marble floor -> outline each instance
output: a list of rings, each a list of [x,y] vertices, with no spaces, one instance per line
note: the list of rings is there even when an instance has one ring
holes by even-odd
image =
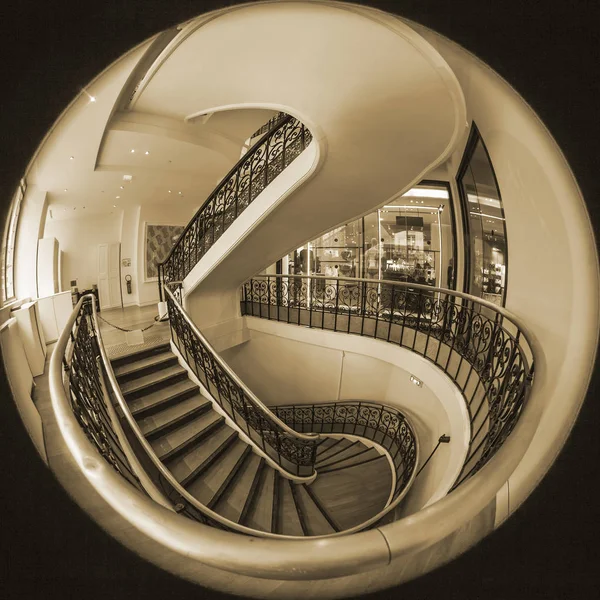
[[[167,342],[170,338],[169,322],[157,322],[154,318],[158,315],[157,304],[143,307],[133,306],[102,311],[98,313],[100,333],[108,355],[111,359]],[[114,327],[113,325],[123,329],[134,330],[134,332],[129,334]]]

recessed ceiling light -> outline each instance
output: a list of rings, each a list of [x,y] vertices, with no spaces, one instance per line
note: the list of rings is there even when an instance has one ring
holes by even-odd
[[[74,160],[74,156],[70,156],[70,160]]]
[[[120,186],[120,189],[124,189],[124,186]]]
[[[113,208],[116,208],[116,205],[113,205]],[[111,212],[111,214],[112,214],[112,213]]]
[[[116,199],[120,199],[120,196],[116,196]]]
[[[69,190],[66,188],[63,190],[66,192]]]
[[[168,193],[172,193],[172,190],[168,190]]]
[[[131,153],[135,153],[135,149],[131,149]]]
[[[90,96],[90,102],[96,102],[96,98],[94,96]]]
[[[123,180],[129,182],[133,181],[132,180],[132,175],[123,175]]]
[[[180,195],[182,195],[182,192],[180,191],[177,193]]]
[[[145,155],[149,155],[149,151],[147,151],[146,150]]]

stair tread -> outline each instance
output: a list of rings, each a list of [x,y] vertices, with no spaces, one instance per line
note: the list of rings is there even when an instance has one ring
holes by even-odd
[[[216,430],[207,438],[198,443],[195,447],[188,452],[172,461],[169,465],[169,469],[179,482],[183,480],[199,466],[232,434],[233,430],[229,427],[225,425]]]
[[[359,441],[354,443],[336,451],[322,459],[318,459],[315,466],[323,468],[331,464],[337,464],[347,458],[350,458],[356,454],[367,449],[366,445]]]
[[[185,415],[196,408],[202,407],[211,402],[198,393],[193,396],[189,397],[174,405],[168,406],[161,411],[150,416],[144,417],[138,420],[138,424],[143,434],[148,435],[158,428],[168,424]]]
[[[279,481],[280,485],[279,508],[279,532],[286,535],[292,535],[302,537],[304,534],[290,485],[297,485],[282,476]]]
[[[329,473],[320,473],[311,485],[312,489],[335,522],[344,530],[364,522],[374,516],[384,508],[390,493],[392,480],[390,465],[385,456],[381,456],[376,460],[348,469],[344,469]],[[360,498],[361,502],[356,502],[356,498]]]
[[[201,502],[206,505],[209,503],[245,451],[248,445],[238,438],[212,466],[193,482],[187,488],[190,493]]]
[[[136,379],[122,383],[121,388],[124,395],[127,395],[142,389],[146,387],[169,379],[170,377],[182,374],[187,372],[181,365],[176,364]]]
[[[310,496],[306,489],[306,485],[297,485],[296,494],[297,501],[303,513],[308,531],[308,535],[324,535],[334,533],[335,531],[321,511]]]
[[[346,438],[330,438],[334,440],[324,448],[326,442],[321,445],[317,448],[317,462],[324,461],[330,456],[337,452],[343,450],[354,443]]]
[[[170,386],[153,391],[138,398],[133,399],[128,402],[128,406],[133,414],[145,409],[152,407],[158,406],[174,396],[199,389],[189,378],[172,384]]]
[[[152,447],[159,457],[164,457],[167,453],[183,444],[195,435],[203,431],[213,423],[221,418],[220,415],[213,410],[202,414],[192,421],[173,431],[169,432],[155,440],[151,442]]]
[[[262,480],[257,491],[257,497],[253,507],[243,523],[249,527],[260,530],[270,532],[271,530],[271,521],[273,506],[273,491],[274,469],[266,464],[262,476]]]
[[[238,479],[234,487],[224,495],[217,505],[218,512],[226,518],[234,522],[238,522],[248,496],[257,471],[261,462],[261,457],[253,452],[243,466],[243,470]]]
[[[339,462],[335,462],[335,459],[332,459],[332,463],[329,467],[324,465],[317,469],[319,474],[324,474],[332,471],[346,468],[366,462],[378,457],[381,456],[375,448],[369,448],[360,454],[358,454],[345,458]]]
[[[146,349],[140,350],[112,359],[111,362],[113,369],[118,368],[123,365],[143,358],[155,354],[165,351],[171,347],[169,343],[162,343]]]
[[[141,359],[121,365],[122,366],[112,367],[118,380],[121,377],[130,375],[135,372],[142,369],[154,366],[158,366],[169,360],[177,360],[177,358],[169,348],[163,352],[154,354],[150,356],[141,358]]]

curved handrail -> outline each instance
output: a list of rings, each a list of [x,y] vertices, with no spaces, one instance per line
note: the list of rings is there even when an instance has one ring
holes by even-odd
[[[69,335],[63,331],[56,346],[59,351],[50,363],[50,382],[53,406],[61,433],[80,470],[94,489],[120,516],[147,536],[183,557],[232,573],[272,579],[301,580],[340,577],[385,567],[395,557],[427,547],[441,540],[474,517],[487,506],[520,462],[536,431],[545,400],[541,394],[532,393],[514,432],[484,467],[453,493],[408,518],[370,530],[353,534],[351,545],[346,537],[327,539],[304,538],[291,540],[255,538],[243,536],[195,523],[165,509],[130,485],[106,462],[98,458],[98,453],[75,421],[62,385],[62,368],[60,354],[64,352]],[[546,372],[543,351],[536,338],[519,319],[513,318],[526,337],[533,352],[538,376],[544,379]]]
[[[315,474],[314,466],[316,455],[316,444],[320,436],[316,434],[307,434],[297,432],[276,416],[246,385],[220,356],[201,332],[169,288],[169,286],[181,284],[174,283],[163,286],[166,294],[173,342],[178,347],[183,343],[182,355],[199,380],[203,374],[205,387],[218,404],[233,418],[235,423],[243,430],[245,424],[245,432],[253,443],[274,460],[294,479],[312,479]],[[283,460],[284,457],[292,465],[296,464],[297,472],[293,473]],[[267,445],[274,450],[275,456],[267,451]],[[216,375],[214,363],[222,371]],[[238,421],[236,414],[241,416],[242,424]],[[258,434],[259,440],[252,433],[252,429]],[[185,356],[193,358],[193,365]],[[222,381],[222,374],[227,378],[226,382]],[[211,392],[211,387],[215,388],[216,394]],[[213,361],[213,365],[207,365],[208,361]],[[309,469],[301,469],[305,465]]]
[[[356,435],[372,441],[381,446],[388,454],[393,466],[395,475],[391,498],[383,509],[366,521],[336,534],[331,534],[327,537],[338,535],[348,535],[368,528],[378,523],[400,503],[409,491],[417,475],[417,466],[419,462],[419,443],[413,426],[408,418],[398,409],[387,405],[368,401],[343,401],[319,404],[297,405],[280,405],[273,407],[273,411],[282,418],[291,420],[294,426],[298,425],[307,426],[313,430],[320,426],[322,434],[330,433]],[[323,432],[327,425],[343,426],[341,431]],[[374,440],[376,433],[383,433],[382,439],[378,441]],[[363,434],[356,433],[357,427],[363,427]],[[374,430],[372,434],[366,435],[369,428]],[[392,451],[395,444],[396,449],[392,457]],[[362,410],[366,408],[367,414]]]
[[[159,293],[162,294],[161,279],[167,282],[183,280],[210,247],[272,180],[280,173],[310,144],[312,137],[310,130],[289,114],[275,128],[271,129],[246,152],[213,191],[191,219],[163,262],[158,266],[159,276]]]
[[[471,426],[469,449],[462,469],[454,485],[454,489],[481,468],[504,442],[516,424],[532,383],[534,367],[532,350],[525,328],[514,315],[490,302],[463,293],[436,287],[397,281],[311,275],[258,275],[243,285],[242,313],[312,327],[372,337],[406,347],[434,363],[453,379],[465,398]]]

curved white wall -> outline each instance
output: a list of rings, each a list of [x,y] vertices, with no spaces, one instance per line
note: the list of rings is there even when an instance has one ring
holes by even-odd
[[[536,377],[533,393],[543,395],[546,405],[536,435],[525,457],[509,481],[510,497],[505,501],[506,517],[522,503],[548,469],[566,440],[584,398],[592,372],[599,332],[599,290],[598,261],[591,224],[579,189],[567,162],[549,132],[530,107],[499,75],[458,45],[422,26],[412,23],[412,27],[426,38],[446,60],[456,75],[465,93],[469,119],[475,121],[488,150],[498,180],[504,207],[508,240],[508,276],[506,308],[524,320],[536,336],[544,352],[537,364],[546,363],[546,380]],[[456,173],[462,154],[462,148],[451,159]]]
[[[247,342],[220,352],[222,356],[250,389],[267,405],[306,404],[353,400],[370,400],[400,409],[412,421],[419,443],[419,467],[424,464],[441,435],[450,435],[451,443],[440,445],[435,455],[417,480],[402,507],[403,515],[411,514],[443,497],[454,483],[464,463],[469,443],[469,418],[464,399],[458,389],[444,373],[424,358],[407,349],[378,340],[251,317],[244,317],[243,321],[249,332]],[[409,381],[411,373],[424,382],[420,389]]]

